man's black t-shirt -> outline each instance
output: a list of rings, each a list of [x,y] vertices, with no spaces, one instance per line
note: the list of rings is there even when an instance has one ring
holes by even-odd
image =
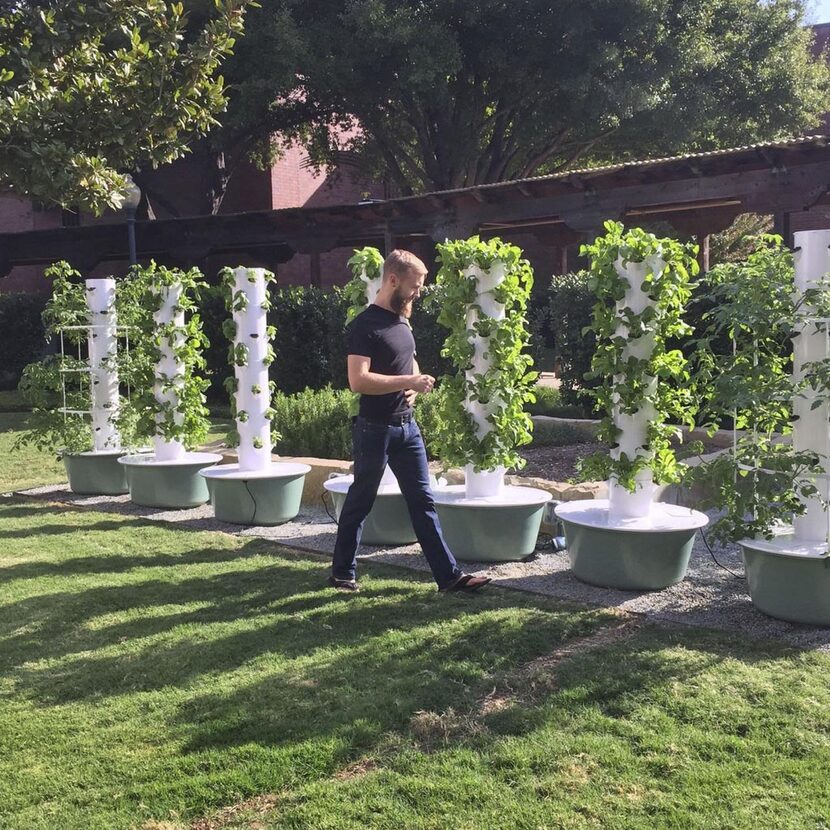
[[[405,318],[374,304],[370,305],[347,326],[347,354],[370,357],[370,372],[386,375],[408,375],[413,373],[413,361],[415,354],[415,344],[411,329]],[[359,415],[373,421],[385,422],[393,417],[410,414],[413,410],[406,403],[403,391],[377,395],[361,395]]]

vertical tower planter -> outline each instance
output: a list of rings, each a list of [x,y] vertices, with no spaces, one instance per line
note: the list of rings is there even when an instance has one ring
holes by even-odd
[[[548,492],[531,487],[505,486],[505,469],[524,464],[515,448],[530,441],[532,424],[523,404],[534,399],[532,388],[538,374],[528,371],[533,360],[523,353],[528,337],[525,311],[532,284],[532,270],[519,249],[496,239],[486,242],[474,237],[466,241],[447,242],[438,246],[441,266],[437,281],[441,311],[438,322],[450,329],[443,353],[451,358],[459,371],[442,383],[444,397],[439,429],[445,463],[465,467],[465,484],[441,488],[434,496],[446,541],[458,559],[488,561],[520,560],[533,552],[546,503],[552,498]]]
[[[742,549],[750,596],[757,609],[773,617],[799,623],[830,626],[830,550],[828,546],[828,501],[830,477],[830,284],[830,231],[808,231],[795,234],[795,254],[791,254],[776,237],[762,237],[747,262],[716,268],[716,291],[722,286],[721,318],[715,318],[712,334],[732,334],[733,356],[713,359],[714,367],[711,392],[717,412],[732,412],[741,434],[736,433],[731,456],[701,469],[700,476],[715,493],[715,504],[725,512],[713,528],[718,537],[739,542]],[[792,367],[784,345],[793,336]],[[791,432],[791,445],[781,440]]]
[[[414,543],[417,539],[406,504],[396,478],[388,466],[380,482],[374,504],[364,524],[361,536],[361,544],[394,546]],[[349,301],[347,324],[373,302],[382,284],[383,255],[374,246],[357,250],[348,262],[354,276],[344,289]],[[331,497],[334,504],[336,517],[339,518],[349,488],[353,481],[353,475],[337,475],[324,482],[324,487]]]
[[[683,305],[690,293],[689,275],[697,272],[694,251],[670,239],[660,239],[637,228],[625,233],[622,225],[608,222],[608,234],[582,250],[592,258],[592,281],[597,297],[592,325],[599,341],[591,372],[602,380],[596,396],[605,414],[598,436],[612,445],[610,456],[597,455],[582,468],[584,473],[608,480],[609,499],[570,502],[557,507],[557,514],[563,522],[572,569],[577,578],[595,585],[634,590],[661,589],[684,578],[696,532],[709,521],[703,513],[653,501],[657,484],[678,482],[681,470],[668,441],[677,428],[666,422],[671,418],[677,423],[690,422],[693,405],[684,358],[678,350],[667,350],[666,341],[690,331],[682,321]]]
[[[80,275],[63,262],[47,270],[46,275],[53,280],[53,290],[44,315],[48,332],[58,339],[61,352],[25,367],[21,391],[34,408],[21,443],[33,443],[41,448],[56,451],[62,456],[72,491],[80,494],[115,495],[127,492],[126,477],[117,460],[124,452],[118,426],[120,407],[118,368],[118,333],[116,303],[116,281],[110,278],[81,281]],[[77,347],[77,356],[70,354],[70,347]]]
[[[154,453],[144,455],[127,455],[118,459],[126,468],[131,501],[139,505],[172,509],[189,508],[205,503],[209,498],[207,486],[198,471],[221,460],[218,454],[192,451],[187,448],[205,436],[207,427],[204,391],[207,384],[194,371],[204,363],[200,353],[204,342],[197,314],[186,322],[186,311],[194,309],[193,297],[200,275],[195,269],[185,273],[152,266],[136,278],[146,281],[146,296],[153,302],[152,318],[145,321],[144,344],[148,361],[142,379],[141,395],[144,403],[144,427],[150,427]]]
[[[276,525],[292,520],[299,512],[305,477],[311,468],[304,464],[272,461],[271,411],[270,406],[271,391],[268,368],[273,360],[273,350],[270,344],[272,332],[267,325],[268,298],[267,285],[274,275],[262,269],[239,268],[222,270],[228,308],[233,317],[224,328],[231,339],[230,356],[234,369],[232,406],[236,427],[232,442],[238,446],[238,463],[203,469],[200,474],[208,483],[216,519],[237,524],[265,526]]]
[[[117,461],[124,453],[116,424],[120,407],[117,364],[118,350],[116,305],[116,281],[111,278],[85,280],[85,298],[89,310],[88,345],[90,409],[93,450],[79,453],[65,453],[63,459],[71,490],[75,493],[109,495],[128,493],[125,471]]]

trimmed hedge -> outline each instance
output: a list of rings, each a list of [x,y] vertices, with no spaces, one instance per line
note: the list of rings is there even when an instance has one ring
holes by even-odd
[[[275,412],[272,422],[273,430],[281,436],[274,444],[274,451],[283,456],[304,456],[345,459],[352,460],[352,442],[350,408],[353,397],[351,392],[326,387],[318,390],[306,390],[289,395],[278,392],[274,394],[271,405]]]
[[[11,390],[16,388],[20,380],[23,368],[29,363],[40,358],[47,350],[42,314],[48,297],[42,295],[19,293],[0,294],[0,390]]]

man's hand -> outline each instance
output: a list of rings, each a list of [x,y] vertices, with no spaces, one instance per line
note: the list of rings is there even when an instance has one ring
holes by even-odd
[[[412,407],[419,393],[412,389],[404,390],[405,402],[408,407]]]
[[[426,374],[422,374],[413,377],[410,391],[414,391],[416,393],[429,393],[433,388],[435,381],[434,377]]]

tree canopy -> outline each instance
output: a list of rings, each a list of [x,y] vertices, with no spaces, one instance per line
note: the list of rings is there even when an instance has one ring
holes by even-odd
[[[217,123],[214,115],[227,103],[222,78],[215,73],[242,29],[247,0],[193,0],[188,15],[182,3],[165,0],[86,0],[82,3],[59,0],[18,0],[0,3],[0,188],[47,202],[79,206],[95,212],[120,206],[125,182],[122,175],[140,163],[160,164],[180,157],[192,136],[204,133]]]
[[[248,60],[238,105],[248,137],[266,141],[275,129],[303,138],[315,162],[350,162],[372,175],[387,175],[402,193],[466,186],[528,176],[577,164],[707,149],[792,135],[814,126],[830,107],[830,76],[824,56],[811,56],[811,32],[804,23],[805,0],[480,0],[419,0],[266,0],[251,15],[245,53],[263,57],[260,62]],[[286,61],[294,67],[287,93]],[[273,58],[272,48],[282,48],[280,59]]]

